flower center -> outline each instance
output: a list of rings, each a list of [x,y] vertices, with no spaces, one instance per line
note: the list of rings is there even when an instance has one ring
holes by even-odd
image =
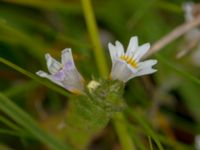
[[[134,68],[137,68],[138,64],[137,63],[134,59],[129,56],[125,55],[121,55],[120,58],[121,59],[125,61]]]

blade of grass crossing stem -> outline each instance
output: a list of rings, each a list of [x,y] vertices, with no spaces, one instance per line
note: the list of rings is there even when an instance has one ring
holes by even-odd
[[[26,130],[30,133],[37,139],[43,143],[47,145],[53,150],[69,150],[69,147],[63,143],[59,141],[55,138],[40,128],[36,122],[24,111],[22,110],[8,98],[4,95],[1,92],[0,94],[0,110],[10,117],[20,125]]]
[[[157,145],[159,150],[164,150],[161,143],[160,143],[159,139],[156,134],[155,135],[152,129],[151,129],[143,118],[143,116],[138,113],[134,111],[133,113],[132,110],[128,109],[127,110],[128,114],[134,118],[143,128],[147,133],[155,142]]]
[[[1,127],[0,132],[0,134],[11,135],[9,136],[14,136],[22,138],[28,138],[28,135],[24,134],[23,132],[19,132],[13,131],[6,129],[2,129]],[[2,150],[2,149],[1,148],[1,150]]]
[[[142,150],[146,150],[146,146],[145,148],[143,141],[142,143],[142,140],[138,134],[137,135],[137,130],[141,130],[137,128],[134,126],[135,125],[127,122],[127,127],[128,125],[129,132],[134,142],[137,149]]]
[[[95,16],[92,9],[91,1],[89,0],[81,0],[84,14],[87,26],[91,40],[92,43],[94,48],[94,53],[97,66],[102,78],[107,78],[108,76],[108,66],[106,62],[106,58],[102,47],[100,42],[97,25],[95,18]],[[123,150],[134,150],[134,148],[132,140],[128,132],[125,122],[120,122],[119,124],[118,120],[119,118],[123,118],[120,120],[124,121],[125,120],[123,114],[121,113],[117,113],[114,117],[114,123],[119,139]]]
[[[11,121],[2,116],[0,116],[0,122],[4,123],[6,125],[10,128],[14,130],[22,130],[15,124],[13,124],[15,123]]]
[[[68,94],[66,90],[62,89],[55,85],[51,83],[46,80],[44,80],[31,73],[16,65],[5,59],[1,57],[0,58],[0,62],[8,66],[21,73],[38,82],[57,92],[65,96],[69,96],[71,94]]]
[[[128,131],[126,127],[125,121],[126,123],[126,121],[122,113],[117,113],[115,116],[115,118],[114,125],[117,133],[119,137],[119,139],[121,143],[122,148],[125,150],[134,150],[135,148],[135,147],[132,142],[132,140],[129,136]]]
[[[150,150],[154,150],[153,149],[152,141],[150,136],[148,136],[149,146],[150,146]]]
[[[2,116],[0,116],[0,122],[4,123],[6,125],[11,129],[15,131],[11,131],[9,132],[14,132],[18,133],[18,136],[30,137],[26,131],[23,131],[25,130],[19,127],[18,128],[18,124],[17,126],[15,122],[14,124],[14,122],[9,120],[6,118]]]

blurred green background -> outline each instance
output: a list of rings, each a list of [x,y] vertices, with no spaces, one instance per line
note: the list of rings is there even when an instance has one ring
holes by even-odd
[[[159,52],[159,55],[153,55],[158,61],[156,67],[158,72],[153,75],[133,79],[127,84],[124,96],[128,104],[127,119],[127,125],[133,141],[138,149],[151,149],[147,138],[151,131],[161,143],[164,149],[194,149],[194,137],[200,133],[200,71],[199,67],[192,62],[192,52],[197,51],[195,47],[193,51],[179,59],[175,58],[177,54],[186,43],[184,38],[182,37],[168,45]],[[60,52],[65,48],[72,48],[74,59],[79,70],[86,79],[99,78],[99,74],[95,62],[92,46],[85,21],[83,12],[81,2],[76,0],[0,0],[0,57],[10,61],[14,64],[34,74],[41,69],[46,71],[46,63],[43,55],[48,52],[55,58],[60,59]],[[182,6],[185,1],[181,0],[100,0],[93,0],[92,3],[98,26],[101,41],[107,57],[109,68],[111,65],[108,50],[108,42],[120,41],[125,45],[127,45],[131,36],[138,35],[140,44],[147,42],[152,44],[168,33],[176,27],[185,22]],[[54,130],[57,120],[63,117],[62,112],[66,110],[68,99],[61,94],[49,88],[19,72],[5,64],[0,62],[0,92],[10,99],[29,114],[45,129],[49,129],[58,136],[63,136],[56,130]],[[28,133],[17,129],[21,127],[14,119],[2,111],[0,115],[0,149],[5,150],[10,149],[23,150],[48,149]],[[116,133],[110,123],[101,134],[93,140],[89,149],[111,149],[116,150],[120,149]],[[143,126],[140,119],[133,119],[130,114],[136,114],[138,113],[144,116],[144,124],[149,126],[148,130]],[[156,149],[156,142],[152,140],[152,145]],[[45,80],[46,84],[50,85],[50,82]]]

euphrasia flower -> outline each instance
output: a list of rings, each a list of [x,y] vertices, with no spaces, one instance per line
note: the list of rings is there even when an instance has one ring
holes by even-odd
[[[48,79],[60,86],[68,90],[73,93],[78,94],[79,94],[83,93],[84,87],[84,80],[80,73],[78,71],[74,63],[72,53],[70,48],[67,48],[62,51],[61,59],[61,63],[52,58],[50,54],[47,53],[45,56],[47,63],[47,67],[50,73],[50,74],[40,70],[36,74],[40,76]]]
[[[156,70],[151,67],[157,63],[157,60],[148,60],[141,62],[140,61],[141,57],[146,54],[150,47],[150,44],[148,43],[138,46],[138,38],[135,36],[131,38],[126,52],[125,53],[124,48],[122,44],[118,41],[115,42],[115,45],[112,45],[110,42],[108,46],[112,62],[112,68],[110,76],[113,80],[119,80],[125,82],[126,82],[132,78],[135,77],[153,73],[158,70]]]

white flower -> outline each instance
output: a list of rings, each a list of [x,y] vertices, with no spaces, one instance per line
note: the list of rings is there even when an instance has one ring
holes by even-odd
[[[47,66],[50,73],[50,74],[40,70],[36,74],[40,76],[48,79],[62,87],[68,90],[73,93],[78,94],[79,94],[83,93],[84,87],[84,80],[83,78],[78,71],[74,63],[72,53],[70,48],[67,48],[62,51],[61,59],[61,63],[57,61],[53,58],[47,53],[45,56],[47,62]]]
[[[108,44],[110,54],[112,61],[112,68],[111,73],[110,75],[113,80],[117,80],[116,79],[126,82],[132,78],[135,77],[153,73],[158,70],[156,70],[151,67],[157,63],[157,60],[149,60],[142,62],[140,62],[141,57],[149,50],[151,44],[147,43],[141,46],[138,46],[138,38],[135,36],[131,38],[126,52],[124,52],[124,48],[122,44],[118,41],[115,42],[115,45],[112,45],[110,42],[109,45]]]

